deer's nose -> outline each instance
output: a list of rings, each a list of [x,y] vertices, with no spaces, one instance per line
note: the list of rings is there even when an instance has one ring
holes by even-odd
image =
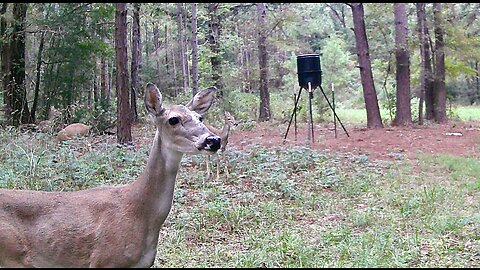
[[[206,142],[207,148],[208,148],[213,151],[217,151],[220,147],[221,142],[221,138],[215,135],[211,135],[206,138]]]

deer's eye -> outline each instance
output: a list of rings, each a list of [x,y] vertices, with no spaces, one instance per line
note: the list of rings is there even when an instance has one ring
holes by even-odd
[[[173,125],[171,126],[178,124],[179,122],[179,118],[177,117],[171,117],[170,119],[169,117],[169,121],[168,119],[170,125]]]
[[[200,123],[201,122],[203,122],[203,117],[201,115],[199,118]]]

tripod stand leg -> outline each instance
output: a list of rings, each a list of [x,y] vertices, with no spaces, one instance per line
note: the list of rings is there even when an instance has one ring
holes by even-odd
[[[291,117],[289,123],[287,130],[284,137],[284,140],[286,140],[290,127],[292,121],[294,116],[296,113],[298,102],[301,95],[302,88],[300,88],[299,93],[297,97],[294,105],[294,109]]]
[[[295,141],[297,141],[297,133],[298,135],[297,128],[297,116],[296,111],[298,110],[294,109],[294,129]],[[294,93],[294,101],[296,101],[296,93]]]
[[[312,105],[313,93],[311,88],[311,84],[310,82],[308,83],[309,89],[309,124],[308,137],[309,143],[313,144],[314,140],[313,120],[312,109]]]
[[[341,125],[347,136],[348,138],[349,136],[349,135],[347,131],[337,115],[330,102],[328,99],[328,98],[324,92],[322,87],[320,86],[321,91],[325,98],[328,104],[332,110],[334,114],[334,115]]]

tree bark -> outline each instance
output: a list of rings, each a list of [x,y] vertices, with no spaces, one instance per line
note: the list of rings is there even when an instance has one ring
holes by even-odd
[[[11,58],[9,45],[10,47],[9,37],[6,36],[7,22],[5,16],[1,16],[0,22],[1,54],[1,75],[0,73],[2,83],[4,110],[5,108],[5,118],[7,123],[11,122],[11,106],[9,97],[7,89],[9,77]],[[6,12],[8,7],[8,3],[3,3],[0,11],[0,15],[4,15]]]
[[[209,24],[208,22],[209,27],[208,40],[210,47],[211,52],[210,61],[212,69],[212,79],[215,87],[217,87],[220,98],[223,99],[223,84],[221,68],[221,63],[219,43],[220,35],[220,23],[217,12],[219,3],[208,3]]]
[[[44,45],[44,42],[45,32],[42,32],[41,34],[38,52],[37,55],[36,76],[36,80],[34,94],[34,99],[32,104],[31,113],[32,122],[36,122],[36,113],[39,95],[41,78],[42,57]]]
[[[435,47],[435,65],[434,88],[434,107],[435,121],[438,123],[444,123],[447,121],[446,108],[446,100],[445,73],[445,63],[443,29],[442,7],[441,3],[433,3],[434,11],[434,19]]]
[[[428,37],[429,33],[426,22],[426,18],[424,19],[425,29],[425,36],[426,36],[424,45],[425,49],[425,85],[426,83],[425,90],[425,119],[430,120],[434,120],[434,79],[432,66],[432,62],[434,62],[432,58],[433,54]]]
[[[192,69],[191,67],[192,75],[192,95],[195,96],[198,91],[198,50],[197,29],[197,5],[196,3],[192,3],[192,17],[191,21],[192,35],[191,41],[192,45]]]
[[[418,122],[419,125],[423,125],[424,114],[423,111],[423,106],[425,98],[426,86],[426,80],[425,51],[425,42],[426,38],[425,33],[425,3],[416,3],[417,25],[417,31],[419,40],[420,50],[420,84],[419,99]]]
[[[183,15],[184,15],[183,8],[183,4],[181,3],[177,3],[178,26],[179,28],[179,36],[178,36],[180,47],[180,56],[182,72],[182,83],[183,91],[188,88],[188,80],[187,67],[188,63],[186,58],[185,39],[185,29]]]
[[[169,77],[170,75],[170,71],[168,57],[170,48],[169,43],[168,25],[166,23],[164,27],[165,29],[164,45],[165,47],[165,65],[164,63],[166,70],[166,76]],[[169,87],[171,84],[170,82]]]
[[[101,89],[100,94],[101,92],[101,103],[102,107],[106,109],[109,108],[111,95],[109,79],[108,63],[106,60],[104,56],[103,55],[100,59],[101,77],[100,81]],[[106,38],[105,33],[102,33],[102,41],[106,43]]]
[[[11,109],[11,124],[15,126],[24,123],[30,123],[32,122],[30,113],[28,108],[26,87],[25,82],[25,24],[28,5],[27,3],[14,3],[13,10],[13,32],[9,47],[11,55],[11,59],[10,70],[8,74],[7,86],[8,98],[10,99]]]
[[[425,3],[416,3],[419,37],[421,60],[420,91],[419,114],[419,124],[422,125],[424,119],[430,120],[434,119],[434,102],[433,81],[432,68],[430,48],[428,37],[428,30],[426,20]],[[425,103],[425,115],[423,112],[423,103]]]
[[[139,72],[138,72],[140,52],[140,19],[139,15],[140,9],[140,3],[134,3],[133,19],[132,28],[132,47],[131,51],[132,55],[131,66],[131,100],[130,98],[131,106],[131,124],[136,123],[138,120],[137,101],[139,86],[138,76]]]
[[[252,91],[252,86],[250,70],[250,59],[249,48],[247,38],[247,31],[245,26],[244,32],[242,36],[243,43],[242,46],[242,58],[241,56],[242,62],[243,72],[242,72],[244,77],[242,90],[247,93],[251,93]]]
[[[159,31],[158,24],[154,22],[153,31],[153,38],[154,52],[157,69],[157,85],[161,86],[161,63],[159,57],[159,50],[160,46],[159,41]]]
[[[406,8],[406,3],[394,3],[395,31],[396,57],[396,111],[395,118],[392,124],[401,126],[412,125],[410,88],[410,57],[408,49],[408,24]]]
[[[45,77],[54,78],[44,82],[45,88],[43,97],[44,103],[44,108],[45,114],[43,118],[45,120],[49,119],[51,108],[53,96],[53,93],[55,93],[56,80],[56,76],[52,75],[54,74],[54,68],[58,67],[60,65],[50,64],[46,64],[45,67]],[[57,45],[55,44],[60,42],[57,40],[59,39],[54,36],[52,36],[49,43],[49,47],[53,47]],[[52,56],[49,56],[53,59],[56,59],[57,52],[54,52]],[[57,71],[55,74],[58,74],[58,68]]]
[[[95,64],[93,70],[93,107],[95,110],[100,100],[99,87],[99,82],[98,78],[101,77],[97,75],[98,73],[99,61],[97,60],[96,59]]]
[[[129,89],[128,78],[128,67],[127,44],[127,12],[126,3],[116,3],[116,10],[115,23],[116,27],[115,36],[116,40],[115,44],[116,56],[116,79],[117,101],[117,143],[121,145],[132,144],[130,113]]]
[[[258,19],[258,40],[259,58],[260,80],[260,99],[259,122],[270,120],[271,116],[270,107],[270,103],[268,85],[268,55],[266,45],[266,37],[265,28],[266,12],[265,3],[257,3]]]
[[[147,20],[144,20],[145,36],[145,51],[146,59],[149,59],[150,50],[149,49],[149,35]]]
[[[364,11],[362,3],[350,3],[349,6],[351,7],[352,11],[357,52],[364,97],[367,116],[367,128],[383,128],[383,125],[378,104],[377,96],[374,84],[370,58],[369,55],[369,48],[366,34],[364,18]]]

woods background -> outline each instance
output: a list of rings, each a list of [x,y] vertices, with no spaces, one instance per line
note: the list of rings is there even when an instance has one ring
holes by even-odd
[[[480,96],[480,83],[478,75],[480,53],[478,12],[479,3],[416,4],[304,3],[137,3],[133,4],[81,3],[2,3],[1,8],[1,81],[3,110],[0,114],[0,121],[5,125],[19,125],[48,119],[52,105],[61,112],[61,124],[80,122],[92,125],[94,132],[102,132],[116,125],[118,142],[123,143],[131,141],[130,127],[143,115],[143,90],[147,81],[157,84],[167,101],[183,102],[187,100],[200,89],[214,85],[219,89],[215,109],[206,117],[219,122],[225,109],[247,124],[253,121],[287,121],[293,108],[293,94],[298,91],[296,68],[296,55],[319,52],[321,59],[323,89],[334,88],[337,107],[366,109],[369,127],[382,127],[384,123],[406,125],[426,119],[444,123],[448,118],[449,106],[457,104],[476,104]],[[316,94],[314,98],[314,122],[322,122],[332,118],[323,95]],[[307,110],[301,106],[298,113],[299,121],[307,121]],[[389,114],[381,115],[379,109],[385,109]]]

